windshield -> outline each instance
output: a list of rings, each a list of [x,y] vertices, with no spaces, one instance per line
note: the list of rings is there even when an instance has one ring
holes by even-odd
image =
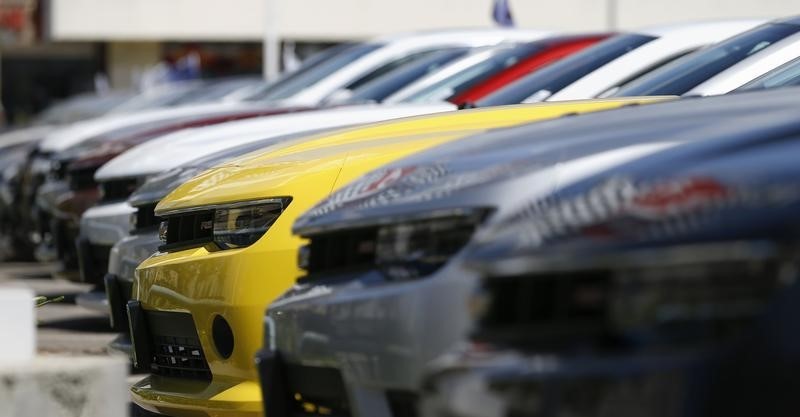
[[[529,43],[508,48],[502,48],[497,50],[486,59],[433,84],[415,93],[403,100],[405,102],[430,102],[447,100],[465,91],[490,77],[494,74],[515,64],[524,58],[545,49],[543,43]]]
[[[382,44],[370,43],[331,48],[334,49],[323,51],[321,57],[315,57],[307,61],[297,70],[288,74],[267,87],[264,91],[253,96],[250,100],[267,101],[279,100],[288,98],[311,86],[350,63],[380,48]]]
[[[170,105],[178,105],[218,101],[223,99],[228,95],[240,89],[250,86],[255,86],[265,83],[261,78],[247,78],[225,79],[218,80],[210,79],[206,85],[190,91],[185,95],[181,97],[177,97]]]
[[[735,91],[744,91],[793,86],[800,86],[800,57],[748,83]]]
[[[398,68],[371,81],[354,90],[346,102],[352,104],[370,102],[380,102],[398,90],[425,76],[434,72],[449,63],[464,56],[469,51],[467,47],[440,51]]]
[[[799,31],[800,26],[785,24],[768,24],[754,29],[728,39],[713,46],[694,53],[661,68],[620,89],[614,96],[673,95],[679,95],[684,94],[700,84],[746,58],[764,50],[771,45]]]
[[[514,104],[525,102],[542,101],[591,72],[619,57],[655,39],[655,37],[637,34],[624,34],[615,36],[552,64],[514,82],[489,95],[477,103],[477,107]]]

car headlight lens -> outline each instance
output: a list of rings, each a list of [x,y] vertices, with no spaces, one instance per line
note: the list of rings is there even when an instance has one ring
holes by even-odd
[[[468,215],[447,217],[383,226],[378,230],[375,248],[375,262],[387,276],[393,279],[411,279],[428,275],[434,272],[444,264],[467,244],[484,217],[483,212]]]
[[[280,215],[285,207],[282,199],[276,199],[246,206],[216,209],[214,214],[213,235],[213,241],[223,249],[237,248],[251,245],[261,238]]]
[[[278,218],[290,201],[289,197],[271,199],[209,207],[205,208],[201,207],[164,215],[165,220],[160,223],[159,230],[159,238],[164,243],[160,250],[165,251],[203,245],[214,242],[220,249],[231,249],[245,247],[251,245],[260,239]]]

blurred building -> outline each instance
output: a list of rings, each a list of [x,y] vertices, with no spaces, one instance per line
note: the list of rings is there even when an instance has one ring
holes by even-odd
[[[135,86],[142,74],[160,62],[171,62],[189,54],[199,56],[204,77],[262,71],[262,42],[268,29],[280,43],[301,55],[335,42],[368,38],[380,34],[433,28],[491,26],[491,0],[94,0],[0,0],[0,38],[3,44],[2,52],[4,103],[8,100],[7,89],[19,89],[20,77],[28,73],[35,78],[37,72],[61,74],[60,81],[30,83],[23,95],[35,96],[39,84],[59,94],[91,86],[99,74],[107,75],[111,86],[121,88]],[[593,0],[565,0],[553,1],[509,0],[517,26],[572,31],[587,31],[634,28],[647,25],[714,18],[753,17],[774,17],[796,14],[796,0]],[[39,80],[47,80],[49,76],[41,75]]]

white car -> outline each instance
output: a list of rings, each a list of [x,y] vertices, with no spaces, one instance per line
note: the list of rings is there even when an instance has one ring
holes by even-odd
[[[628,81],[708,45],[716,43],[762,24],[765,20],[732,20],[728,21],[704,22],[680,24],[641,30],[635,33],[654,38],[654,39],[611,61],[558,91],[548,95],[540,94],[539,96],[548,101],[557,101],[593,98]],[[602,43],[581,52],[585,54],[592,54],[593,49],[603,47]]]
[[[233,122],[201,128],[187,129],[168,134],[133,148],[105,164],[95,173],[95,179],[101,186],[119,180],[139,179],[140,183],[149,177],[223,150],[237,147],[275,137],[275,146],[279,146],[280,140],[288,135],[356,124],[454,110],[455,105],[444,103],[430,104],[412,104],[385,106],[372,105],[354,106],[291,114],[279,115]],[[135,210],[126,200],[101,204],[91,208],[82,215],[78,240],[78,253],[83,281],[102,287],[102,279],[108,269],[109,252],[114,244],[128,235],[131,227],[130,219]],[[78,302],[86,307],[97,309],[105,309],[103,302],[105,295],[101,291],[79,296]]]
[[[453,47],[476,47],[493,45],[509,41],[532,41],[552,36],[553,32],[537,30],[493,29],[467,29],[424,32],[378,38],[372,41],[343,48],[328,57],[306,65],[280,79],[274,84],[269,86],[260,94],[256,95],[251,99],[273,101],[296,105],[315,105],[344,89],[353,89],[373,78],[427,53]]]
[[[150,124],[168,121],[180,121],[181,119],[213,114],[226,110],[236,111],[252,108],[263,108],[264,104],[248,103],[213,103],[143,111],[126,114],[105,116],[76,123],[48,134],[39,145],[39,152],[47,154],[60,152],[85,141],[116,130],[138,125]]]
[[[800,33],[796,33],[776,42],[757,54],[748,57],[695,87],[685,95],[704,96],[728,93],[800,57]],[[779,25],[791,25],[800,28],[800,18],[781,20]]]

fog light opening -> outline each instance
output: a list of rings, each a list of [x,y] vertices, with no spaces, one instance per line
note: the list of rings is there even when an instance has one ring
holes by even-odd
[[[218,315],[214,318],[212,325],[212,337],[217,353],[224,359],[228,359],[233,352],[234,344],[234,338],[232,330],[227,321],[222,316]]]

